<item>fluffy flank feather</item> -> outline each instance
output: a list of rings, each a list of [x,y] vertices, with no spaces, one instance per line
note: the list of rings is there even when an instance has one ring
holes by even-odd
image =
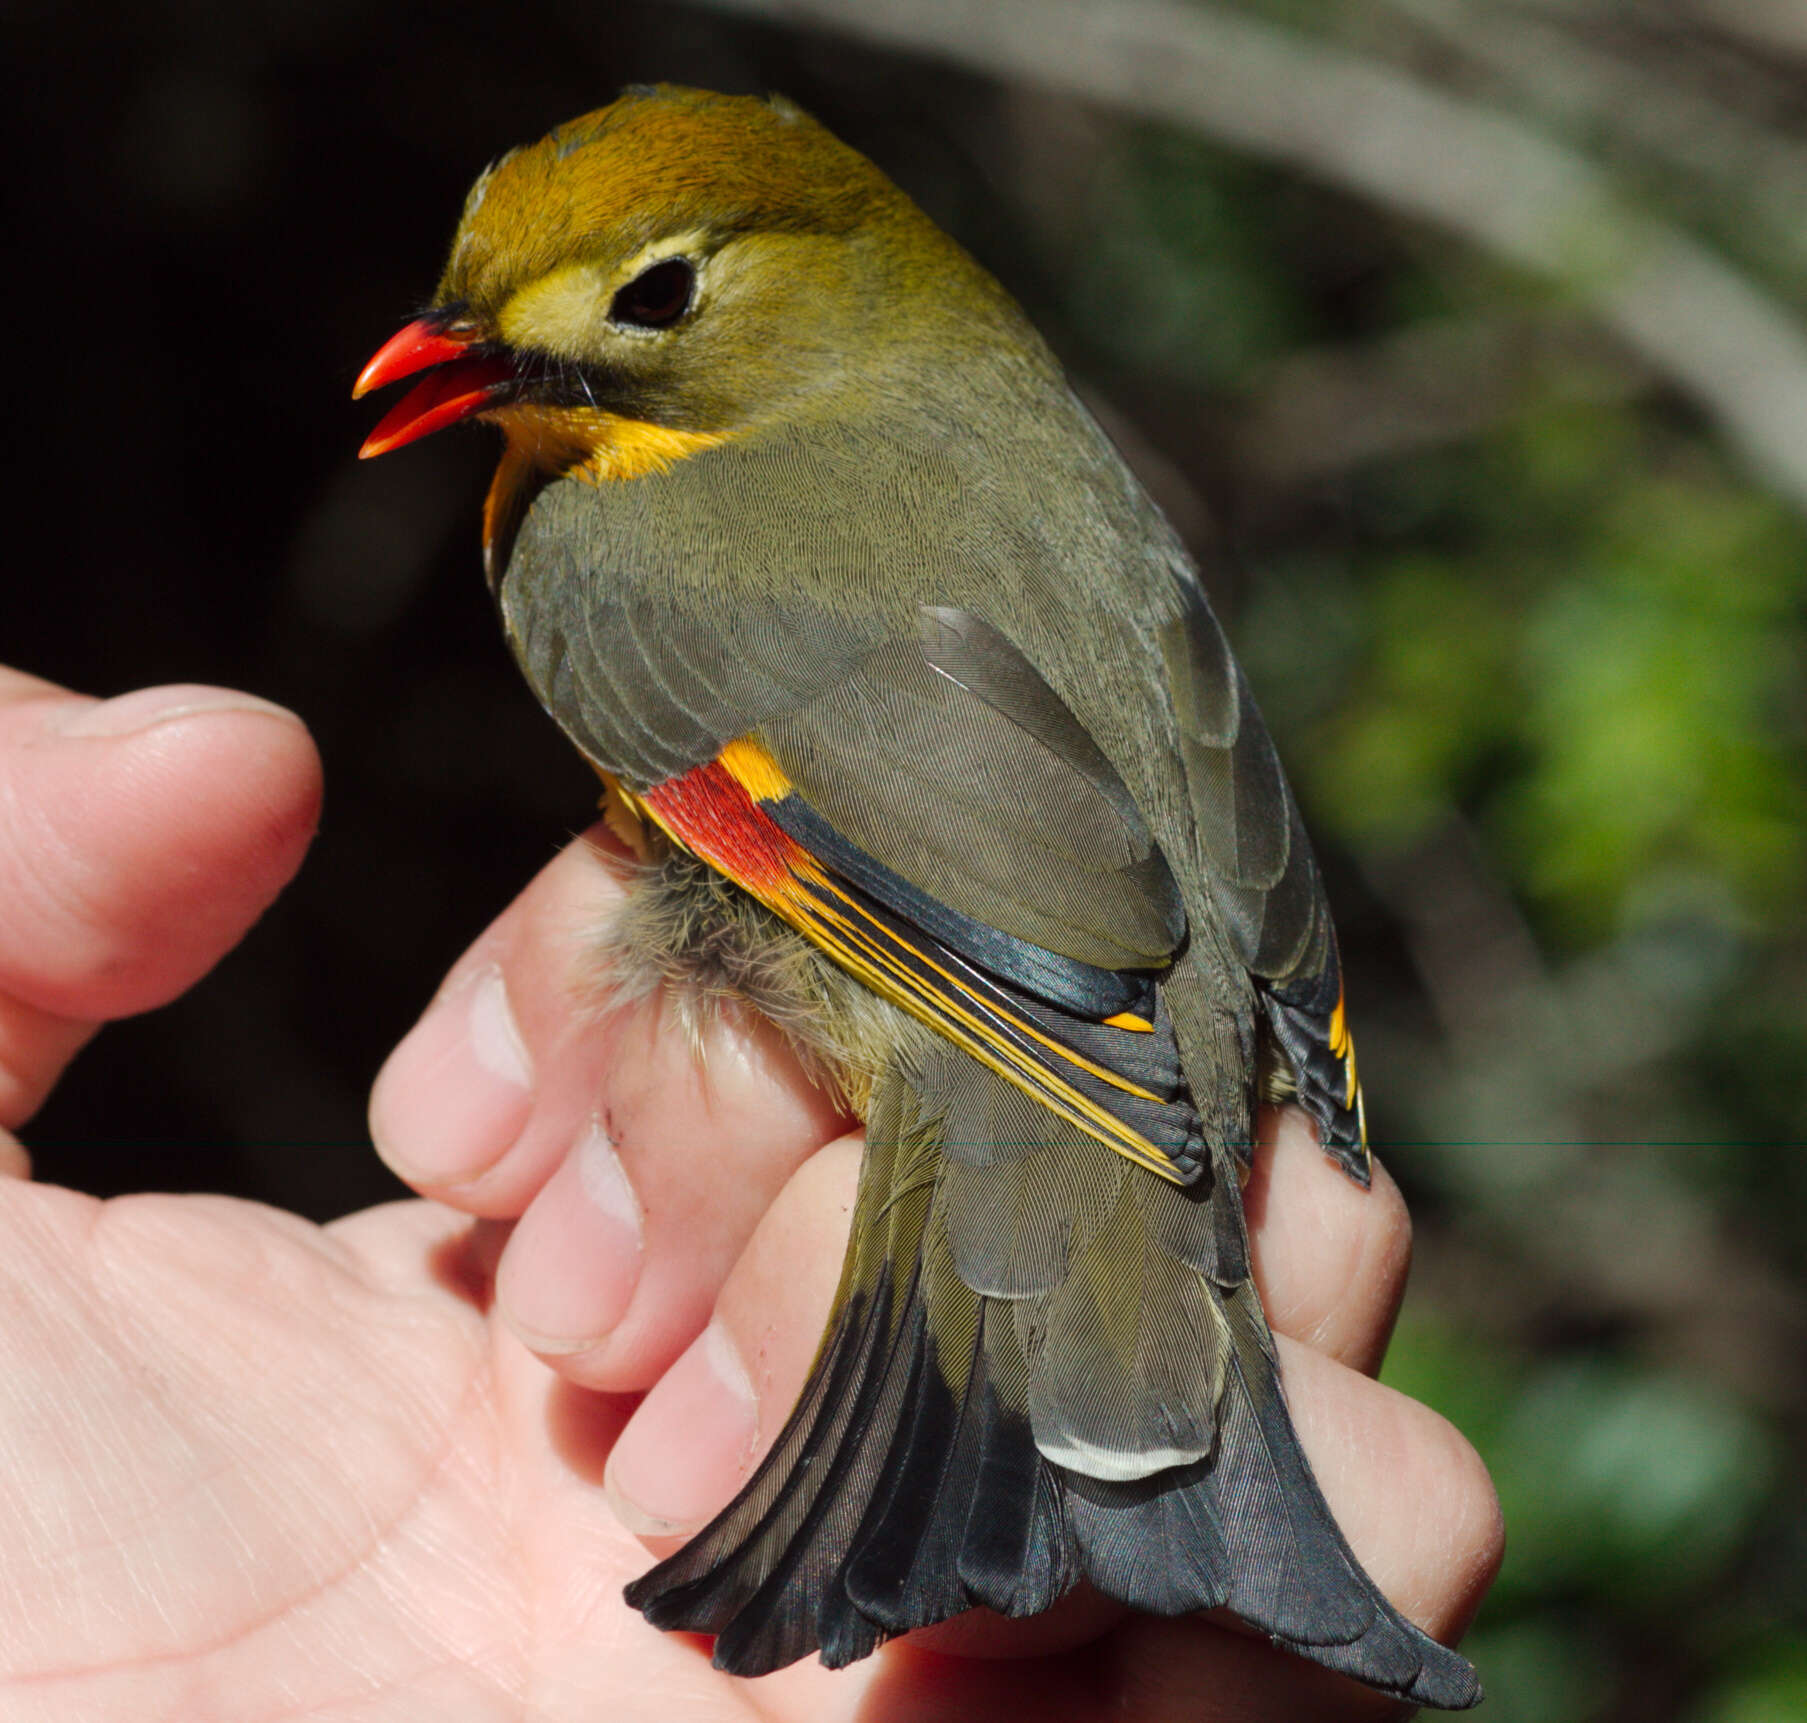
[[[628,895],[604,928],[596,950],[611,996],[626,1003],[646,998],[661,988],[692,1046],[699,1049],[711,1015],[726,1008],[750,1008],[772,1022],[792,1045],[810,1076],[857,1115],[866,1116],[875,1079],[898,1055],[923,1057],[940,1039],[933,1032],[872,992],[744,891],[702,862],[653,834],[657,846],[629,883]]]

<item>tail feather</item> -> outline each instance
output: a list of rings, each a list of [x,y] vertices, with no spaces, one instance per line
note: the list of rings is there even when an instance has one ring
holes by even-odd
[[[951,1157],[943,1173],[942,1213],[960,1275],[973,1291],[1010,1301],[1055,1293],[1067,1281],[1072,1254],[1087,1247],[1097,1226],[1112,1213],[1111,1199],[1124,1175],[1138,1172],[1120,1156],[1076,1158],[1041,1152],[1013,1162],[974,1167]]]
[[[887,1454],[883,1484],[874,1495],[851,1546],[841,1581],[847,1608],[892,1633],[907,1630],[897,1624],[931,1609],[949,1615],[967,1606],[956,1567],[966,1499],[976,1467],[981,1438],[979,1411],[984,1399],[985,1358],[976,1322],[978,1299],[972,1298],[972,1341],[955,1356],[938,1344],[930,1322],[928,1289],[919,1281],[908,1317],[910,1348],[900,1365],[909,1385]]]
[[[920,1117],[912,1091],[894,1082],[873,1098],[868,1154],[862,1167],[859,1219],[842,1273],[829,1329],[800,1399],[759,1470],[731,1505],[677,1553],[627,1588],[628,1601],[657,1626],[735,1636],[750,1643],[742,1660],[775,1669],[816,1649],[812,1622],[793,1635],[786,1625],[795,1608],[777,1609],[767,1583],[776,1574],[792,1575],[794,1547],[833,1550],[823,1513],[839,1506],[836,1521],[848,1517],[842,1499],[852,1488],[863,1506],[885,1446],[873,1440],[873,1419],[896,1375],[891,1366],[902,1330],[897,1265],[913,1281],[931,1182],[923,1177],[924,1163],[933,1159],[933,1133]],[[837,1540],[844,1548],[854,1527],[847,1525]]]
[[[1008,1408],[1025,1404],[1028,1367],[1009,1310],[995,1301],[985,1301],[983,1329],[988,1370],[984,1439],[957,1569],[972,1601],[1012,1618],[1038,1614],[1053,1606],[1079,1579],[1079,1553],[1067,1522],[1059,1474],[1041,1459],[1028,1418]]]
[[[1123,1186],[1084,1250],[1075,1254],[1064,1282],[1045,1298],[1018,1300],[1015,1318],[1031,1360],[1029,1407],[1037,1444],[1046,1457],[1083,1474],[1120,1479],[1141,1477],[1212,1453],[1229,1346],[1216,1292],[1197,1270],[1161,1249],[1147,1235],[1134,1191]]]
[[[1304,1642],[1330,1644],[1357,1639],[1375,1618],[1378,1595],[1357,1568],[1315,1484],[1284,1409],[1266,1324],[1249,1284],[1224,1300],[1232,1340],[1233,1378],[1222,1408],[1221,1457],[1212,1482],[1227,1547],[1249,1553],[1239,1564],[1227,1603],[1231,1608],[1270,1631]]]
[[[1225,1504],[1224,1533],[1229,1549],[1247,1549],[1253,1558],[1238,1563],[1227,1607],[1272,1635],[1276,1642],[1330,1667],[1424,1704],[1456,1709],[1478,1703],[1482,1692],[1472,1665],[1406,1620],[1378,1590],[1347,1546],[1302,1452],[1281,1395],[1269,1332],[1252,1285],[1245,1285],[1226,1300],[1235,1340],[1232,1390],[1227,1396],[1222,1448],[1228,1462],[1216,1487]]]
[[[974,1291],[1008,1299],[1050,1292],[1065,1280],[1070,1251],[1082,1246],[1099,1219],[1110,1211],[1108,1199],[1130,1164],[1117,1155],[1069,1157],[1050,1150],[1046,1107],[970,1059],[952,1067],[944,1060],[920,1076],[927,1108],[941,1113],[942,1186],[937,1205],[961,1280]]]
[[[1206,1176],[1189,1186],[1161,1188],[1161,1181],[1133,1180],[1141,1222],[1150,1244],[1194,1269],[1219,1288],[1230,1289],[1247,1282],[1250,1273],[1246,1233],[1240,1201],[1226,1200],[1226,1193],[1237,1187],[1237,1167],[1229,1153],[1219,1152],[1213,1156]]]
[[[1229,1599],[1233,1570],[1210,1483],[1211,1461],[1206,1458],[1139,1481],[1111,1482],[1069,1472],[1062,1476],[1068,1521],[1082,1553],[1084,1574],[1100,1592],[1147,1613],[1170,1616],[1219,1607]]]
[[[1141,1174],[1053,1115],[1037,1110],[1035,1141],[970,1143],[947,1124],[1023,1126],[1009,1087],[950,1048],[943,1066],[889,1072],[875,1090],[851,1247],[828,1337],[797,1409],[744,1492],[686,1548],[631,1585],[627,1597],[657,1625],[716,1633],[715,1663],[738,1674],[766,1673],[814,1650],[835,1667],[865,1655],[884,1639],[982,1604],[1008,1616],[1041,1613],[1082,1578],[1138,1609],[1171,1616],[1225,1605],[1285,1648],[1417,1704],[1464,1708],[1481,1696],[1472,1667],[1398,1615],[1349,1553],[1300,1451],[1280,1391],[1270,1336],[1251,1283],[1230,1273],[1247,1255],[1234,1185],[1221,1155],[1209,1179],[1188,1190]],[[1108,1454],[1102,1465],[1078,1448],[1085,1470],[1049,1459],[1047,1428],[1080,1430]],[[951,1225],[957,1202],[971,1200],[975,1170],[991,1204],[985,1226]],[[1187,1455],[1136,1475],[1138,1445]],[[1046,1201],[1067,1202],[1065,1227],[1048,1227]],[[972,1072],[1004,1094],[975,1095]]]
[[[814,1651],[828,1651],[829,1604],[841,1593],[840,1570],[870,1496],[880,1479],[881,1452],[868,1443],[865,1433],[896,1420],[903,1383],[887,1357],[874,1357],[854,1390],[850,1438],[814,1445],[812,1470],[820,1471],[820,1481],[808,1494],[808,1505],[779,1552],[748,1564],[742,1580],[758,1572],[758,1584],[717,1633],[716,1659],[724,1666],[752,1674],[782,1667]],[[871,1653],[885,1636],[876,1624],[850,1616],[840,1622],[832,1643],[842,1663]],[[867,1324],[869,1331],[889,1326],[883,1292]],[[814,1610],[798,1608],[799,1599],[817,1600]]]
[[[733,1504],[678,1552],[627,1588],[627,1599],[657,1627],[723,1634],[754,1610],[754,1600],[770,1575],[778,1570],[799,1538],[807,1535],[825,1492],[841,1481],[825,1462],[830,1455],[849,1455],[863,1446],[857,1415],[883,1380],[882,1356],[889,1326],[888,1291],[881,1286],[874,1300],[854,1299],[843,1307],[801,1399],[762,1466]],[[782,1657],[775,1647],[766,1666],[774,1668],[816,1649],[811,1642]]]
[[[1078,1578],[1056,1484],[1037,1453],[1025,1420],[1009,1415],[991,1377],[997,1350],[988,1331],[996,1321],[997,1305],[977,1299],[979,1323],[964,1393],[955,1411],[925,1325],[914,1385],[920,1408],[913,1427],[898,1433],[905,1454],[882,1501],[875,1500],[845,1571],[845,1592],[859,1610],[893,1634],[959,1612],[980,1603],[1009,1615],[1035,1614],[1052,1606]],[[949,1424],[939,1452],[927,1451],[937,1417]]]

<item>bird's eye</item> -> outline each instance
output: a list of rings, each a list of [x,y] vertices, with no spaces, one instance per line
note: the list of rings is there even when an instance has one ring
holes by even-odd
[[[617,291],[611,304],[610,317],[616,323],[651,329],[662,329],[676,323],[689,308],[695,283],[695,270],[684,258],[671,258],[652,266]]]

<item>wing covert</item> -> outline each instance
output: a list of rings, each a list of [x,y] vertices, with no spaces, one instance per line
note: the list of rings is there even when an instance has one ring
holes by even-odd
[[[803,799],[841,836],[934,900],[1022,941],[1105,970],[1155,970],[1172,960],[1187,926],[1176,882],[1127,788],[1090,736],[1011,641],[974,613],[938,607],[921,611],[918,638],[889,641],[826,692],[760,727],[761,739]]]
[[[809,807],[758,738],[740,738],[713,760],[628,799],[669,836],[740,885],[874,991],[931,1027],[1042,1105],[1123,1156],[1174,1183],[1190,1183],[1205,1169],[1207,1149],[1180,1063],[1176,1034],[1152,975],[1108,970],[1028,944],[935,901],[848,842]],[[1003,1152],[1023,1153],[1033,1144],[1022,1141]]]
[[[1187,581],[1183,612],[1160,631],[1194,820],[1211,896],[1237,957],[1254,977],[1271,1031],[1287,1058],[1298,1097],[1320,1123],[1323,1147],[1363,1183],[1368,1175],[1365,1126],[1353,1050],[1345,1020],[1339,957],[1327,899],[1297,806],[1245,678],[1203,596]]]

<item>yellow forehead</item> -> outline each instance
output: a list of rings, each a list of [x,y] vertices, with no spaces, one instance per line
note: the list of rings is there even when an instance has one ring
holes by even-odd
[[[878,169],[788,102],[662,87],[637,90],[500,159],[472,188],[437,299],[496,310],[523,284],[587,261],[609,266],[677,231],[725,233],[747,230],[844,231],[904,199]]]

